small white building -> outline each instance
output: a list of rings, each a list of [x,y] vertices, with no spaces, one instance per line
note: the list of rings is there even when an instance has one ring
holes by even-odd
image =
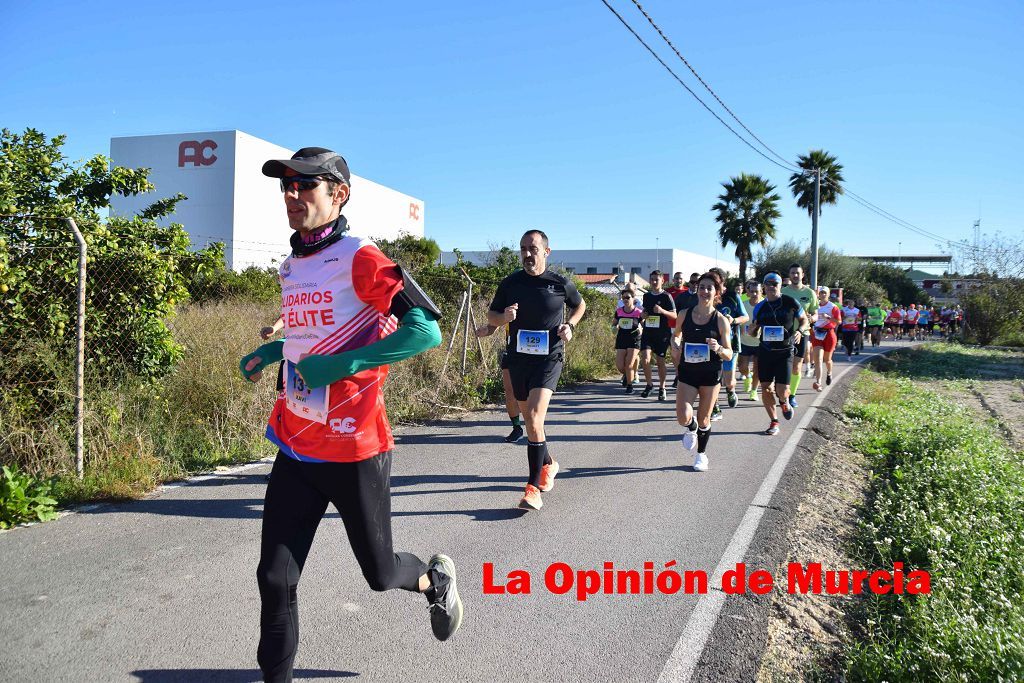
[[[622,283],[630,273],[638,274],[646,281],[653,270],[660,270],[671,278],[673,273],[682,272],[685,280],[694,272],[705,273],[710,267],[719,267],[732,277],[738,276],[739,262],[725,258],[716,258],[674,248],[660,249],[632,249],[552,250],[548,263],[578,274],[601,274],[610,273],[619,276],[616,280]],[[462,252],[463,257],[472,263],[483,265],[491,259],[491,252],[487,251]],[[452,265],[456,263],[454,252],[443,252],[441,257],[443,265]]]
[[[260,170],[265,160],[290,158],[294,151],[236,130],[111,138],[110,157],[114,165],[136,168],[147,167],[156,191],[146,195],[111,198],[111,214],[134,215],[157,199],[183,192],[189,199],[178,204],[175,213],[163,222],[182,223],[197,248],[215,241],[225,242],[227,266],[239,271],[250,265],[271,266],[288,254],[291,230],[287,222],[278,180],[264,176]],[[395,238],[400,232],[424,237],[425,208],[422,200],[352,174],[352,195],[343,212],[355,232],[372,237]],[[349,163],[358,167],[358,161],[346,158]],[[325,144],[317,139],[309,144]]]

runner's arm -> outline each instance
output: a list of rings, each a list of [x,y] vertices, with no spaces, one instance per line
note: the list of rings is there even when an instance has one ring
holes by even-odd
[[[397,330],[383,339],[367,346],[333,355],[310,355],[299,361],[296,366],[305,383],[312,388],[319,388],[366,370],[401,361],[439,345],[442,340],[439,326],[428,311],[421,307],[414,307],[404,315]]]
[[[284,339],[280,339],[262,345],[253,352],[242,358],[239,364],[240,370],[244,378],[250,381],[257,381],[262,370],[269,365],[280,362],[283,358]],[[257,361],[254,365],[248,367],[252,361]]]
[[[733,356],[733,351],[731,347],[731,325],[726,321],[725,316],[718,316],[718,325],[721,341],[717,342],[718,347],[716,352],[722,360],[727,361],[731,360]]]

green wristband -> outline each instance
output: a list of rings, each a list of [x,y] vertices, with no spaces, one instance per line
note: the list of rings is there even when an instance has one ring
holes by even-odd
[[[260,372],[269,365],[280,362],[283,358],[283,351],[284,339],[273,341],[260,346],[253,352],[243,357],[239,364],[240,371],[244,379],[251,380],[252,376]],[[258,365],[251,370],[247,371],[246,366],[252,359],[258,357],[260,360]]]

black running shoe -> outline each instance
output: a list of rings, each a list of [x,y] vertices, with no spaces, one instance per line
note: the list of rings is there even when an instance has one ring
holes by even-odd
[[[448,557],[442,554],[435,554],[429,562],[428,571],[432,585],[425,593],[430,605],[429,609],[432,629],[433,633],[438,640],[445,641],[457,631],[461,624],[463,613],[463,606],[456,587],[456,572],[454,562]]]
[[[630,384],[626,386],[625,394],[633,394],[634,392],[634,387]]]
[[[524,437],[524,431],[522,425],[515,425],[512,431],[505,439],[505,443],[516,443]]]
[[[641,397],[645,398],[649,397],[649,396],[653,389],[653,385],[647,385],[641,393]]]
[[[826,376],[826,385],[831,385],[832,381],[832,377],[830,374]]]
[[[658,400],[661,401],[666,401],[667,399],[667,393],[666,389],[663,387],[659,389]]]
[[[735,408],[737,404],[738,400],[737,394],[733,391],[729,391],[727,394],[727,403],[730,408]]]

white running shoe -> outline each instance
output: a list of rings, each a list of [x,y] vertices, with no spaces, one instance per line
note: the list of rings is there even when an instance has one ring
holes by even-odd
[[[693,467],[694,471],[703,472],[708,470],[708,462],[706,454],[698,452],[695,456]]]
[[[694,450],[697,444],[697,434],[696,430],[692,431],[686,430],[683,435],[682,439],[683,447],[687,450],[691,451]]]

